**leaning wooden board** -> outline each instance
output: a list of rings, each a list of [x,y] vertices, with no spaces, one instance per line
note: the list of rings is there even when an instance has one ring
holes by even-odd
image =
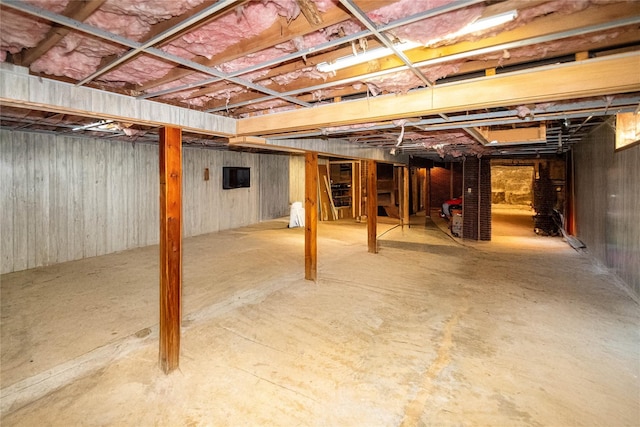
[[[328,170],[327,165],[318,165],[318,176],[320,199],[320,219],[325,221],[328,220],[335,220],[337,216],[334,211],[330,188],[328,184]]]

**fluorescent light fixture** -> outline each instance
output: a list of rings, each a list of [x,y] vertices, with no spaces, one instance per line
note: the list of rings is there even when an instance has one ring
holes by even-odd
[[[481,31],[504,24],[513,20],[518,16],[517,10],[512,10],[507,12],[502,13],[484,18],[479,19],[471,23],[459,30],[443,37],[431,40],[425,44],[429,46],[445,40],[452,39],[465,35]]]
[[[459,31],[455,33],[456,36],[473,33],[491,28],[497,26],[504,24],[513,20],[518,16],[517,10],[514,10],[480,19],[470,24],[463,28]]]
[[[108,125],[114,122],[114,120],[101,120],[97,122],[96,122],[86,125],[73,128],[72,131],[77,131],[89,129],[94,128],[96,128],[100,130],[108,129]]]
[[[316,66],[319,72],[331,72],[377,59],[394,54],[393,50],[387,47],[380,47],[357,54],[339,58],[334,61],[329,63],[325,62],[321,63]],[[399,51],[403,51],[418,47],[420,44],[413,42],[402,42],[393,46]]]
[[[357,54],[339,58],[332,62],[325,62],[321,63],[316,66],[317,70],[321,72],[332,72],[349,67],[391,55],[395,52],[387,47],[380,47]],[[513,20],[519,15],[516,9],[503,13],[480,19],[468,25],[460,30],[445,37],[445,39],[449,39],[481,31],[504,24]],[[401,52],[421,46],[421,44],[407,41],[395,45],[394,47]],[[431,45],[443,39],[430,40],[426,45]]]

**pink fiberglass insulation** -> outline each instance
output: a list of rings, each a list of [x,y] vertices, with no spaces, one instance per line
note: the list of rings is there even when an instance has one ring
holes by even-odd
[[[2,30],[0,33],[0,62],[5,62],[7,53],[14,54],[20,52],[24,47],[28,48],[36,46],[45,36],[52,26],[43,21],[34,19],[28,15],[8,9],[2,9]],[[49,1],[45,0],[31,0],[26,2],[36,7],[57,13],[61,13],[66,7],[68,0]]]
[[[346,35],[354,33],[362,30],[362,26],[351,21],[346,21],[306,35],[302,38],[302,42],[295,43],[293,42],[282,43],[272,48],[266,49],[219,65],[218,68],[225,73],[233,73],[238,71],[269,60],[279,58],[286,54],[327,42],[334,38],[339,34]],[[278,84],[285,85],[299,78],[322,79],[326,79],[326,75],[317,71],[314,67],[307,67],[307,68],[284,74],[278,76],[272,79]],[[239,76],[243,79],[251,81],[255,81],[261,76],[254,72],[249,75],[245,75]],[[262,75],[267,74],[269,69],[263,69]],[[216,94],[212,96],[219,98]]]
[[[293,110],[297,108],[295,105],[292,105],[286,101],[278,100],[271,100],[258,105],[250,104],[244,107],[245,109],[250,110],[258,111],[257,115],[268,114],[289,111]],[[250,113],[239,114],[241,118],[248,117]]]
[[[210,57],[237,43],[239,39],[255,36],[271,26],[280,15],[290,19],[294,13],[300,13],[295,0],[281,0],[264,2],[252,2],[242,7],[239,13],[229,13],[213,22],[183,36],[165,46],[164,50],[175,55],[190,59],[197,55]],[[135,40],[139,40],[150,31],[152,25],[162,20],[181,15],[203,1],[144,2],[117,0],[107,2],[87,20],[87,23],[107,31]],[[32,71],[81,79],[95,71],[100,62],[91,59],[85,60],[82,55],[88,56],[105,56],[122,53],[126,49],[93,38],[75,33],[70,33],[60,44],[62,48],[52,50],[33,64]],[[155,58],[141,56],[102,77],[103,81],[115,81],[123,83],[140,84],[162,77],[175,65]],[[72,68],[67,63],[71,57],[76,63]],[[48,27],[39,32],[46,33]]]
[[[57,13],[61,13],[65,8],[69,2],[69,0],[25,0],[25,2],[42,9],[45,9]]]
[[[547,14],[556,12],[561,13],[565,13],[576,12],[587,8],[589,5],[597,2],[597,0],[573,0],[568,2],[565,0],[555,0],[528,8],[523,8],[518,11],[518,17],[515,23],[522,22],[526,23],[537,17],[547,15]]]
[[[338,3],[338,0],[314,0],[314,2],[318,10],[319,11],[323,13],[326,12],[331,9],[337,7]]]
[[[326,73],[322,73],[317,71],[316,67],[308,67],[303,69],[280,75],[272,77],[271,80],[277,84],[283,86],[287,85],[301,78],[306,79],[315,79],[324,80],[326,77]]]
[[[446,5],[453,2],[453,0],[401,0],[388,5],[387,5],[368,13],[367,16],[374,22],[379,25],[383,25],[396,20],[438,7]]]
[[[577,52],[583,50],[588,50],[593,44],[608,39],[614,39],[624,32],[631,31],[638,31],[633,27],[611,30],[594,35],[588,35],[558,40],[520,48],[511,50],[507,52],[502,51],[470,58],[483,61],[507,59],[516,60],[520,59],[524,61],[532,59],[539,59],[552,57],[572,51]]]
[[[274,2],[252,2],[242,7],[241,13],[230,13],[173,41],[163,48],[167,52],[186,58],[190,58],[197,55],[209,58],[236,44],[241,40],[258,35],[273,25],[279,17],[279,13],[289,9],[284,9],[278,4]]]
[[[294,43],[288,42],[254,53],[248,54],[244,56],[217,66],[221,71],[229,74],[246,69],[254,65],[278,58],[295,51]]]
[[[353,34],[363,30],[364,28],[361,24],[350,20],[348,20],[327,27],[318,31],[307,34],[303,36],[303,44],[302,48],[308,48],[319,45],[344,36]]]
[[[57,45],[52,48],[31,65],[31,70],[36,73],[42,73],[51,75],[64,76],[79,80],[83,79],[99,66],[102,57],[96,56],[88,56],[76,51],[67,51],[63,46]]]
[[[422,86],[426,85],[416,74],[409,70],[406,70],[364,80],[370,91],[375,96],[383,92],[392,93],[405,93],[410,90]],[[434,82],[439,79],[451,74],[455,74],[464,61],[458,61],[456,62],[441,64],[430,67],[425,67],[420,70],[423,74],[430,82]]]
[[[297,45],[292,42],[283,43],[272,48],[266,49],[219,65],[217,68],[226,73],[233,73],[238,71],[269,60],[277,58],[300,49],[309,47],[329,41],[339,34],[346,35],[354,33],[362,30],[362,26],[356,23],[350,21],[346,21],[303,36],[303,42]],[[270,79],[280,85],[286,85],[300,78],[314,79],[323,80],[327,77],[325,73],[318,72],[315,67],[309,67],[280,75]],[[262,71],[249,74],[245,74],[240,76],[243,80],[255,81],[270,71],[264,68]],[[212,96],[219,99],[227,96],[222,97],[214,93]],[[221,92],[228,93],[227,87]],[[161,90],[158,87],[153,90]]]
[[[194,73],[186,76],[178,80],[167,83],[153,88],[154,89],[147,92],[152,93],[175,88],[186,85],[195,85],[200,82],[206,79],[212,78],[212,76],[202,73]],[[183,99],[188,97],[188,93],[193,92],[199,89],[196,85],[191,88],[179,92],[175,92],[168,95],[168,98],[176,98]]]
[[[24,47],[28,48],[36,46],[41,39],[46,35],[51,27],[43,22],[31,20],[26,18],[21,14],[11,11],[3,10],[2,15],[2,30],[0,33],[0,61],[5,62],[7,53],[14,54],[20,52]]]
[[[243,86],[233,84],[226,81],[222,81],[210,87],[211,91],[206,96],[206,100],[217,99],[230,99],[230,97],[247,91],[247,89]],[[211,76],[199,73],[195,74],[191,74],[183,78],[166,84],[158,86],[147,92],[157,92],[189,84],[197,83],[203,80],[211,78]],[[168,94],[160,97],[160,99],[189,99],[193,93],[200,89],[196,88]],[[251,82],[258,80],[268,73],[269,69],[264,69],[242,75],[241,78],[246,81]]]
[[[229,13],[216,20],[180,37],[162,48],[167,52],[188,59],[198,56],[210,58],[231,46],[237,44],[240,39],[254,37],[270,27],[275,23],[279,16],[284,16],[288,19],[292,18],[291,14],[298,10],[294,0],[279,0],[281,1],[257,2],[252,2],[245,5],[235,13]],[[113,79],[130,83],[140,84],[157,79],[165,75],[174,64],[161,64],[162,61],[154,60],[159,66],[147,68],[145,72],[141,72],[141,64],[131,61],[105,76],[105,79]],[[258,57],[253,61],[241,60],[236,69],[232,65],[226,69],[221,67],[222,72],[232,72],[261,61],[271,59],[267,54],[254,54]]]
[[[115,19],[129,15],[134,16],[140,21],[140,25],[146,25],[149,29],[150,26],[167,19],[184,14],[193,8],[201,4],[205,0],[183,0],[161,1],[146,1],[124,0],[107,0],[99,10],[109,14]],[[105,29],[111,28],[110,25],[119,26],[118,22],[106,25]]]
[[[195,0],[164,2],[141,2],[118,0],[111,0],[106,2],[85,21],[87,24],[133,40],[139,40],[151,30],[151,26],[159,21],[183,14],[191,8],[200,4],[203,0]],[[93,73],[97,68],[102,57],[124,53],[126,48],[75,32],[70,32],[59,44],[36,61],[32,66],[32,71],[81,79]],[[143,76],[158,73],[164,68],[162,63],[156,60],[155,67],[151,67],[144,73],[137,72],[143,67],[153,65],[155,60],[138,58],[122,68],[129,66],[130,71],[125,73],[127,77],[117,74],[112,76],[114,81],[124,83],[138,82],[145,81]]]
[[[389,32],[402,41],[411,41],[426,45],[435,40],[441,39],[451,33],[459,30],[481,16],[485,6],[480,4],[439,15],[411,24],[394,29]],[[377,24],[384,24],[431,9],[449,4],[453,0],[402,0],[371,12],[367,15]]]
[[[432,17],[412,24],[393,29],[391,33],[401,40],[406,41],[411,41],[425,45],[437,45],[443,41],[450,34],[460,30],[481,16],[484,8],[481,4]]]
[[[88,37],[75,32],[70,32],[56,45],[45,53],[32,64],[31,70],[38,73],[70,77],[76,79],[82,79],[86,77],[96,70],[100,63],[102,58],[106,56],[121,54],[125,50],[118,45],[105,43],[93,38]]]
[[[460,131],[452,131],[450,132],[437,132],[427,134],[428,138],[422,138],[422,143],[425,148],[434,149],[442,159],[443,158],[448,155],[454,157],[460,157],[466,154],[469,154],[469,150],[472,150],[474,154],[481,154],[484,149],[477,141],[464,132]],[[465,147],[464,153],[460,148]]]
[[[351,34],[362,30],[362,26],[351,21],[346,21],[303,36],[301,41],[296,42],[294,41],[280,44],[272,48],[266,49],[219,65],[219,69],[226,73],[232,73],[272,59],[275,59],[287,54],[321,44],[329,41],[341,34],[342,36]],[[301,77],[315,79],[326,79],[326,75],[317,71],[314,67],[307,67],[307,68],[278,76],[272,80],[281,85],[287,84]],[[239,76],[246,80],[255,81],[255,78],[251,78],[247,75]],[[268,73],[267,69],[264,74]]]

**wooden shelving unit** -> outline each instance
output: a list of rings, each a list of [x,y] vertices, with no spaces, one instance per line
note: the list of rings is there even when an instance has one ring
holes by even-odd
[[[331,186],[331,194],[335,208],[338,212],[338,219],[359,217],[359,188],[360,182],[359,169],[359,162],[353,161],[333,161],[329,163],[329,175]]]

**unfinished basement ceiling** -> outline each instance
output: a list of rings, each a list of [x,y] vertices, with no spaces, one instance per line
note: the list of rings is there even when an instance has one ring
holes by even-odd
[[[26,67],[32,75],[238,119],[303,109],[312,117],[317,106],[422,91],[489,76],[553,67],[570,62],[640,50],[640,2],[599,0],[530,0],[482,1],[416,0],[384,1],[355,0],[167,1],[107,0],[76,1],[58,0],[0,1],[0,61]],[[471,155],[513,156],[564,152],[584,134],[618,112],[635,111],[640,103],[640,87],[635,91],[553,100],[549,102],[454,111],[446,114],[412,115],[386,121],[360,122],[254,135],[271,139],[330,138],[357,145],[428,158],[449,160]],[[3,104],[0,119],[1,128],[75,134],[144,142],[157,140],[157,128],[142,124],[111,121]],[[186,133],[184,143],[226,149],[227,138]],[[505,17],[504,22],[476,31],[468,26],[484,22],[493,17]],[[494,142],[488,138],[494,132],[512,130],[515,138]],[[531,78],[530,85],[546,84]],[[378,52],[378,58],[361,61]],[[346,65],[336,71],[328,68]],[[541,138],[528,138],[537,133]]]

